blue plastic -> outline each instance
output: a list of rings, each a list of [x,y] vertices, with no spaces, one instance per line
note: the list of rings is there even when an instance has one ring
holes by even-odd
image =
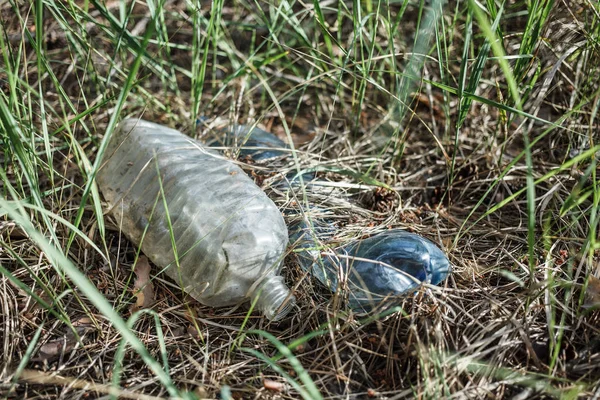
[[[237,148],[239,152],[239,157],[244,159],[248,157],[255,161],[261,162],[276,158],[290,155],[290,150],[288,145],[276,136],[259,128],[243,125],[235,125],[226,131],[222,142],[215,140],[209,142],[210,146],[223,146]],[[285,186],[288,182],[291,183],[298,182],[298,176],[297,172],[293,171],[286,175],[286,180],[281,182],[281,186]],[[315,173],[302,173],[303,182],[308,182],[316,178]]]
[[[333,224],[325,219],[312,219],[312,227],[305,221],[292,224],[288,229],[291,244],[294,248],[301,266],[333,292],[337,292],[341,289],[347,295],[349,308],[358,313],[366,313],[401,302],[399,296],[413,293],[422,283],[439,284],[447,278],[451,270],[449,260],[437,246],[424,237],[398,229],[391,230],[335,248],[328,248],[336,230]],[[260,161],[287,155],[285,143],[272,134],[256,128],[252,129],[244,126],[238,126],[232,131],[226,133],[227,141],[235,140],[242,146],[241,155]],[[304,177],[305,181],[314,179],[314,175]]]
[[[255,161],[262,161],[271,159],[285,155],[289,155],[288,145],[273,134],[265,131],[259,128],[243,125],[235,125],[224,133],[224,143],[220,143],[213,141],[209,143],[212,146],[219,146],[239,147],[239,153],[240,157],[250,157]]]
[[[341,287],[347,294],[349,307],[359,313],[366,313],[398,302],[398,296],[414,292],[422,282],[438,284],[447,278],[450,272],[450,264],[443,252],[429,240],[421,236],[398,229],[390,230],[328,251],[319,247],[319,242],[326,242],[328,237],[332,236],[333,225],[327,225],[322,220],[310,227],[304,222],[293,225],[288,229],[290,233],[290,244],[297,249],[303,249],[298,254],[300,265],[333,292],[337,292]],[[343,284],[339,285],[341,276]]]

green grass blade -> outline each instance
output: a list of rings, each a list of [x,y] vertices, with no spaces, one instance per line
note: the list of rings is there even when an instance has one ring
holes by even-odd
[[[96,159],[88,176],[88,180],[85,186],[82,194],[81,205],[78,211],[74,224],[77,228],[79,226],[90,192],[96,192],[97,188],[95,178],[100,166],[103,155],[117,123],[121,110],[125,104],[126,100],[136,81],[135,80],[137,73],[141,65],[142,59],[149,40],[153,33],[154,23],[151,23],[147,29],[142,44],[138,50],[137,55],[132,65],[128,76],[124,84],[123,90],[120,93],[117,103],[111,116],[103,138],[98,149]],[[69,248],[74,238],[71,234],[67,247]]]
[[[264,331],[258,330],[250,330],[247,334],[255,334],[264,337],[275,346],[282,356],[286,358],[302,383],[304,384],[304,388],[299,385],[276,364],[271,359],[260,353],[252,349],[242,349],[245,351],[253,354],[268,364],[274,369],[285,377],[288,382],[298,390],[305,399],[317,400],[322,399],[322,396],[315,384],[301,364],[288,347],[282,343],[273,335]]]

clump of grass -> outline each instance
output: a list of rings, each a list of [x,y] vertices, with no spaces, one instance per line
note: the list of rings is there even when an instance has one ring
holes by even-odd
[[[106,395],[139,398],[271,397],[267,382],[280,382],[277,395],[285,398],[354,397],[572,397],[598,395],[600,348],[597,342],[598,313],[592,300],[598,271],[600,190],[598,184],[598,10],[593,3],[569,4],[550,1],[367,2],[186,2],[170,1],[92,2],[5,2],[0,5],[2,63],[0,67],[0,303],[2,310],[0,390],[5,396],[49,398]],[[336,221],[338,242],[397,226],[421,233],[445,248],[455,268],[444,288],[427,287],[389,312],[363,320],[347,312],[342,299],[327,292],[302,271],[292,255],[286,259],[285,275],[299,302],[296,313],[274,325],[244,310],[209,309],[183,297],[177,285],[160,274],[154,278],[158,298],[153,311],[130,315],[132,267],[139,253],[103,214],[102,197],[93,181],[115,124],[125,116],[141,117],[181,129],[192,137],[206,139],[222,121],[258,124],[286,139],[294,149],[290,161],[257,165],[240,160],[280,207],[306,213],[308,204],[317,205]],[[304,191],[284,193],[270,185],[291,170],[317,172],[319,183]]]

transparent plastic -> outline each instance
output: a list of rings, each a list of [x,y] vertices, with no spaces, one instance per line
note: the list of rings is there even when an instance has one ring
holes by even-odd
[[[97,181],[112,214],[126,236],[188,293],[201,303],[215,307],[235,305],[254,298],[256,306],[270,320],[279,320],[290,310],[294,300],[279,273],[288,241],[288,232],[280,211],[258,186],[239,167],[216,152],[175,130],[143,120],[126,119],[117,126],[107,147],[103,164],[97,176]]]
[[[386,231],[365,239],[359,240],[329,249],[336,230],[331,222],[322,218],[313,218],[309,221],[305,218],[289,227],[290,243],[294,248],[301,266],[334,293],[342,289],[347,296],[349,308],[358,313],[367,313],[401,302],[401,296],[414,292],[423,282],[437,285],[444,281],[452,271],[448,258],[435,244],[424,237],[398,229]],[[228,132],[225,139],[231,145],[241,146],[240,155],[259,161],[285,156],[289,153],[285,143],[272,134],[256,128],[252,129],[242,126],[238,126]],[[303,175],[305,182],[314,179],[314,175]],[[292,179],[288,176],[288,183]]]

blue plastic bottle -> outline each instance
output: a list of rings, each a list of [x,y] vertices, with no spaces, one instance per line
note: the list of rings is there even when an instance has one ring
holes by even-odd
[[[421,236],[398,229],[391,230],[376,234],[366,239],[360,239],[345,245],[326,251],[318,248],[317,242],[332,235],[333,225],[327,226],[325,221],[313,222],[313,229],[305,221],[288,227],[290,234],[290,244],[296,249],[303,249],[297,253],[301,266],[333,292],[337,292],[341,288],[347,295],[349,308],[358,313],[365,313],[381,309],[385,306],[392,305],[400,300],[398,296],[414,292],[423,283],[440,284],[450,273],[450,264],[443,252],[429,240]]]

